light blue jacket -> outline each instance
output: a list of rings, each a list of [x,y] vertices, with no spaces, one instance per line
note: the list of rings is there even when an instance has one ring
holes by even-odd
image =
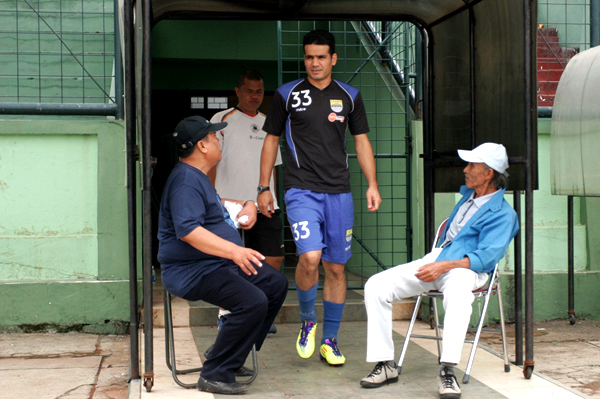
[[[451,244],[446,246],[438,256],[437,261],[452,260],[459,260],[467,256],[470,260],[470,269],[477,273],[484,272],[491,273],[498,262],[504,255],[510,242],[519,230],[519,223],[516,213],[504,198],[505,188],[496,193],[493,197],[478,210],[454,238]],[[441,237],[440,243],[444,242],[450,224],[462,204],[469,199],[474,190],[462,185],[459,191],[463,196],[452,211]]]

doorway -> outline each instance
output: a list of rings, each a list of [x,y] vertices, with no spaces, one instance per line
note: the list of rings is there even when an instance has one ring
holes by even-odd
[[[171,133],[176,123],[187,116],[200,115],[208,119],[215,113],[238,103],[233,91],[237,74],[246,69],[257,69],[265,78],[266,95],[261,110],[266,114],[270,97],[279,84],[305,75],[303,63],[301,39],[307,31],[318,28],[329,29],[336,37],[336,50],[340,60],[334,69],[334,78],[351,84],[360,90],[367,109],[370,128],[369,137],[375,153],[378,180],[383,202],[379,212],[368,213],[364,198],[366,183],[357,161],[352,138],[348,133],[347,147],[355,212],[353,255],[347,266],[348,289],[362,289],[368,277],[384,268],[412,260],[412,233],[410,215],[410,201],[411,121],[415,120],[419,93],[417,29],[408,22],[305,22],[292,21],[280,23],[267,21],[161,21],[153,30],[152,153],[156,160],[152,179],[153,195],[153,228],[156,229],[157,213],[163,186],[177,159],[176,152],[171,143]],[[286,254],[284,270],[292,281],[297,260],[282,200],[280,201],[284,223]],[[232,30],[240,30],[239,24],[250,24],[259,35],[231,35]],[[158,244],[156,240],[153,247],[155,265]]]

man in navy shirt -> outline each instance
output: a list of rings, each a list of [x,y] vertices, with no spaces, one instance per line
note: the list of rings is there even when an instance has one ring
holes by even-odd
[[[266,133],[261,158],[261,171],[257,198],[262,215],[270,216],[269,209],[273,209],[273,198],[269,190],[269,178],[275,161],[280,136],[285,134],[286,152],[283,182],[287,215],[299,255],[295,276],[302,325],[296,343],[297,352],[301,358],[310,358],[314,352],[317,323],[315,307],[319,276],[318,269],[321,260],[325,273],[323,292],[323,331],[320,349],[320,359],[331,366],[342,366],[346,361],[338,346],[337,337],[346,297],[345,264],[351,256],[352,232],[354,215],[346,148],[346,129],[350,131],[355,143],[357,159],[367,181],[366,202],[369,211],[377,211],[381,202],[376,177],[374,155],[367,134],[369,130],[365,109],[360,93],[355,87],[332,78],[332,69],[337,61],[334,36],[326,30],[314,30],[303,36],[304,60],[307,77],[287,83],[278,88],[271,103],[263,129]]]
[[[287,279],[275,269],[264,262],[265,257],[257,251],[244,247],[239,234],[221,202],[228,201],[236,202],[244,207],[236,217],[242,229],[250,229],[256,221],[257,209],[254,200],[220,199],[206,174],[221,160],[220,142],[214,133],[226,127],[226,123],[212,124],[202,117],[194,116],[182,120],[177,126],[173,135],[181,160],[174,168],[166,183],[160,207],[158,236],[159,240],[158,260],[161,264],[163,285],[171,293],[189,301],[201,300],[232,311],[221,327],[213,348],[203,366],[197,387],[202,391],[227,394],[237,394],[246,392],[248,386],[236,383],[234,373],[242,367],[253,345],[259,350],[285,298],[287,291]]]

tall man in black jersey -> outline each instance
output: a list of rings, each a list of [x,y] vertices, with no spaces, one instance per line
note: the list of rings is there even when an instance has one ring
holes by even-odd
[[[360,93],[356,88],[331,78],[332,69],[337,61],[334,36],[326,30],[314,30],[305,35],[303,42],[307,77],[287,83],[278,88],[271,103],[263,129],[267,133],[261,156],[261,170],[257,199],[262,215],[269,215],[269,209],[273,209],[273,199],[269,189],[269,178],[275,161],[280,136],[285,133],[286,151],[284,177],[285,200],[288,218],[299,255],[295,278],[302,325],[295,345],[301,358],[309,358],[314,353],[317,320],[314,306],[318,287],[318,267],[321,260],[325,271],[323,293],[324,317],[320,354],[320,359],[332,366],[342,366],[346,360],[338,348],[337,337],[346,297],[346,284],[344,266],[350,257],[354,214],[349,181],[348,159],[345,140],[347,127],[354,138],[358,161],[368,183],[366,197],[369,211],[377,211],[381,202],[376,176],[374,156],[367,134],[369,130],[365,109]]]

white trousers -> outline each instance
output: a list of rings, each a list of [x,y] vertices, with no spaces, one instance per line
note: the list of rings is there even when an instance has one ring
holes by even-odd
[[[414,296],[433,290],[438,290],[444,294],[443,305],[445,311],[442,347],[441,362],[458,364],[472,311],[472,303],[474,299],[472,291],[484,285],[488,278],[488,273],[476,273],[468,269],[457,268],[445,273],[433,282],[424,282],[415,277],[417,269],[436,260],[442,249],[437,248],[423,258],[406,264],[396,266],[372,276],[365,285],[364,293],[368,320],[367,333],[367,362],[375,362],[395,360],[394,347],[392,336],[392,301]]]

